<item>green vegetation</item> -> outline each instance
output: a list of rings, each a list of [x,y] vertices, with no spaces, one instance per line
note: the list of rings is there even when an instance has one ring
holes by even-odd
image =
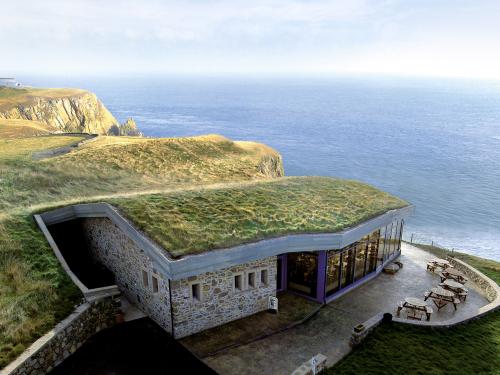
[[[107,200],[112,204],[117,206],[139,228],[156,241],[174,257],[198,253],[213,249],[228,247],[243,243],[285,234],[323,232],[337,232],[367,220],[389,210],[406,206],[406,202],[361,182],[321,177],[293,177],[217,189],[178,192],[161,194],[143,195],[127,198]]]
[[[247,142],[234,142],[219,136],[171,139],[149,139],[126,137],[100,137],[67,154],[43,160],[32,160],[33,152],[66,146],[83,140],[83,136],[53,136],[23,137],[24,133],[15,131],[37,126],[21,120],[1,120],[0,125],[0,271],[0,364],[0,368],[6,365],[34,341],[70,313],[81,298],[79,291],[65,274],[43,236],[31,218],[34,209],[92,199],[102,195],[107,196],[133,195],[148,190],[162,191],[228,181],[239,181],[270,178],[273,174],[265,173],[269,158],[279,160],[279,154],[264,145]]]
[[[383,324],[378,328],[355,350],[344,359],[327,371],[327,374],[397,374],[401,373],[416,374],[500,374],[500,310],[485,317],[475,321],[448,329],[433,329],[392,324]],[[498,283],[500,279],[500,263],[490,260],[455,252],[455,256],[465,261],[487,275]],[[438,248],[425,245],[417,245],[439,256],[445,255],[448,251]]]

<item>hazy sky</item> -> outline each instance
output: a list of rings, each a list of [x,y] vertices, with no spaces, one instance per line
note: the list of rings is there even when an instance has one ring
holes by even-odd
[[[312,74],[377,73],[500,78],[500,0],[431,0],[380,0],[306,1],[282,0],[271,1],[249,0],[126,1],[0,0],[0,75],[47,74],[123,74],[192,73],[209,74],[232,73],[297,73]]]

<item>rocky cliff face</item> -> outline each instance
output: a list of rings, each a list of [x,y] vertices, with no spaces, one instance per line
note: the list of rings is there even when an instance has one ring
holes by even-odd
[[[69,132],[80,132],[102,134],[111,134],[113,128],[120,129],[120,124],[96,96],[95,94],[82,90],[75,90],[69,94],[59,95],[58,90],[34,90],[24,94],[9,98],[8,102],[4,101],[0,103],[0,119],[19,119],[36,121],[46,125],[49,131],[66,133]]]
[[[276,152],[271,154],[263,156],[260,161],[259,166],[259,171],[263,174],[272,178],[281,177],[285,176],[282,158],[279,153]]]

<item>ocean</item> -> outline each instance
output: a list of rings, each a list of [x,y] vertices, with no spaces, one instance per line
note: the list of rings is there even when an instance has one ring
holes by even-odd
[[[500,82],[454,80],[369,77],[292,78],[220,77],[90,78],[32,77],[23,81],[28,84],[52,87],[81,87],[95,92],[120,122],[132,116],[146,136],[171,137],[216,133],[237,140],[251,140],[266,143],[282,153],[286,175],[325,175],[364,181],[415,204],[416,212],[406,222],[405,239],[434,244],[500,261]]]

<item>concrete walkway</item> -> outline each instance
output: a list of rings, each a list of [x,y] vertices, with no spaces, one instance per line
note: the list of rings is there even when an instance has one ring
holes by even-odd
[[[395,313],[397,303],[406,297],[423,298],[423,293],[440,282],[439,275],[426,271],[426,261],[436,257],[431,254],[407,244],[402,244],[402,255],[400,259],[404,265],[403,269],[394,275],[381,274],[376,278],[326,306],[312,319],[304,324],[258,341],[222,352],[215,356],[203,360],[220,374],[289,374],[304,362],[317,353],[322,353],[328,357],[328,366],[333,365],[350,351],[349,342],[353,326],[363,322],[378,313],[383,312]],[[460,316],[487,304],[489,302],[473,289],[474,285],[466,285],[470,291],[466,302],[459,305],[456,312],[451,304],[434,313],[432,317],[432,321],[443,321],[455,316]]]

